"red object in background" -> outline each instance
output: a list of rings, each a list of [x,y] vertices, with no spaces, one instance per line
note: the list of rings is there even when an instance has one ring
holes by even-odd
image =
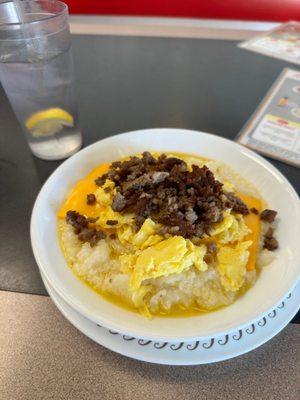
[[[69,6],[70,14],[89,14],[112,15],[141,16],[172,17],[186,17],[195,18],[218,19],[248,20],[257,21],[277,21],[300,20],[300,0],[200,0],[64,0]]]

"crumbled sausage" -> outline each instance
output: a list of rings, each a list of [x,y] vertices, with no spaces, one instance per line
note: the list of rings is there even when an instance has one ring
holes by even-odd
[[[213,173],[205,166],[201,167],[194,165],[189,169],[184,161],[176,157],[169,157],[165,154],[161,154],[156,160],[149,152],[144,152],[141,157],[134,156],[125,161],[117,161],[112,163],[107,173],[96,179],[96,183],[101,186],[108,179],[112,180],[115,184],[116,193],[112,203],[112,209],[117,212],[134,214],[137,229],[149,217],[162,225],[161,231],[173,235],[180,235],[186,238],[201,237],[205,234],[209,234],[214,223],[223,221],[223,210],[230,208],[235,212],[245,215],[249,214],[248,208],[244,202],[233,193],[224,193],[223,184],[216,179]]]
[[[192,224],[198,219],[198,216],[194,210],[190,207],[189,207],[186,212],[185,215],[186,220]]]
[[[270,226],[264,236],[267,238],[272,238],[274,234],[274,228],[271,227]]]
[[[97,221],[97,218],[87,218],[76,211],[69,210],[66,215],[66,222],[73,226],[74,232],[78,235],[78,239],[83,242],[89,242],[92,248],[100,239],[104,239],[107,235],[102,231],[94,228],[89,225]]]
[[[265,237],[263,247],[271,251],[272,251],[276,250],[279,246],[277,239],[275,237],[271,237],[269,238]]]
[[[113,226],[118,224],[118,221],[116,220],[107,220],[106,223],[108,225]]]
[[[154,184],[160,183],[161,182],[165,180],[169,175],[169,173],[164,171],[159,171],[161,172],[154,172],[152,175],[152,180]]]
[[[253,214],[258,215],[259,213],[259,211],[254,207],[253,206],[250,210]]]
[[[276,250],[279,246],[277,239],[273,236],[274,234],[274,229],[271,227],[270,226],[264,236],[263,248],[265,248],[271,251],[272,251]]]
[[[150,201],[148,197],[144,196],[138,199],[134,208],[134,211],[138,217],[139,216],[146,218],[147,218],[148,215],[149,217],[150,211],[149,205]]]
[[[126,206],[126,202],[124,196],[120,193],[118,192],[115,196],[112,203],[112,209],[117,212],[118,212],[122,211],[125,207]]]
[[[271,223],[274,222],[275,218],[277,214],[277,212],[273,210],[268,209],[264,209],[266,210],[263,210],[260,216],[260,219],[267,222]]]
[[[108,174],[104,174],[101,176],[96,178],[95,180],[95,184],[98,186],[102,186],[105,182],[108,176],[106,175]]]
[[[67,223],[72,225],[75,230],[79,232],[78,233],[84,228],[88,226],[88,223],[87,218],[75,211],[71,211],[71,210],[66,213],[66,221]]]
[[[228,202],[228,206],[235,212],[245,215],[249,214],[249,212],[248,208],[244,202],[238,197],[233,193],[227,193],[226,195]]]
[[[156,159],[152,156],[150,152],[144,152],[142,155],[145,162],[151,165],[157,164],[156,163]]]
[[[87,195],[87,204],[90,205],[94,205],[96,202],[96,198],[94,194],[92,193],[88,194]]]

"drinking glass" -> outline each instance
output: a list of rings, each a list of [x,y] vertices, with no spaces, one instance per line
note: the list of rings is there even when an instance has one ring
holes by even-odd
[[[0,80],[17,118],[21,125],[33,154],[40,158],[50,160],[66,158],[77,151],[81,147],[82,139],[79,123],[77,106],[74,93],[74,77],[68,17],[68,8],[64,3],[54,0],[23,1],[16,0],[0,3]]]

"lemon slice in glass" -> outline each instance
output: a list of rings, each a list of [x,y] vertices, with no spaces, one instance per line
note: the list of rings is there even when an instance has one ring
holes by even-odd
[[[36,137],[47,136],[51,136],[61,131],[64,126],[71,127],[74,125],[74,120],[72,116],[66,111],[60,108],[50,108],[32,114],[25,122],[26,127],[31,134]]]

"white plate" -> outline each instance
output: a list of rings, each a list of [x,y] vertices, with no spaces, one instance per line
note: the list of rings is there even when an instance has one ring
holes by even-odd
[[[74,309],[89,319],[105,327],[128,335],[151,340],[179,342],[215,336],[241,328],[256,320],[273,308],[291,291],[298,281],[300,273],[300,248],[299,244],[300,230],[300,207],[298,195],[282,174],[263,158],[253,152],[238,144],[220,137],[200,132],[174,129],[149,129],[114,136],[100,141],[84,149],[66,161],[54,172],[41,189],[33,210],[31,225],[31,238],[34,254],[40,269],[61,297]],[[58,242],[56,212],[72,186],[95,166],[105,162],[110,162],[129,154],[140,152],[145,150],[176,151],[198,154],[227,163],[242,174],[247,179],[255,184],[271,208],[279,212],[280,222],[276,233],[281,247],[276,253],[276,259],[272,264],[263,269],[255,285],[232,305],[211,313],[188,318],[155,318],[149,320],[140,315],[118,307],[102,298],[73,275],[64,258]]]
[[[277,307],[258,321],[238,331],[200,341],[181,343],[171,343],[152,341],[134,338],[130,336],[122,335],[116,332],[107,330],[84,317],[73,309],[63,300],[59,296],[42,275],[44,283],[51,298],[63,315],[79,330],[84,334],[99,344],[113,351],[128,357],[148,362],[161,364],[176,365],[188,365],[207,364],[232,358],[250,351],[265,343],[278,333],[287,325],[297,312],[300,301],[300,282],[296,287],[293,292],[286,297]]]

